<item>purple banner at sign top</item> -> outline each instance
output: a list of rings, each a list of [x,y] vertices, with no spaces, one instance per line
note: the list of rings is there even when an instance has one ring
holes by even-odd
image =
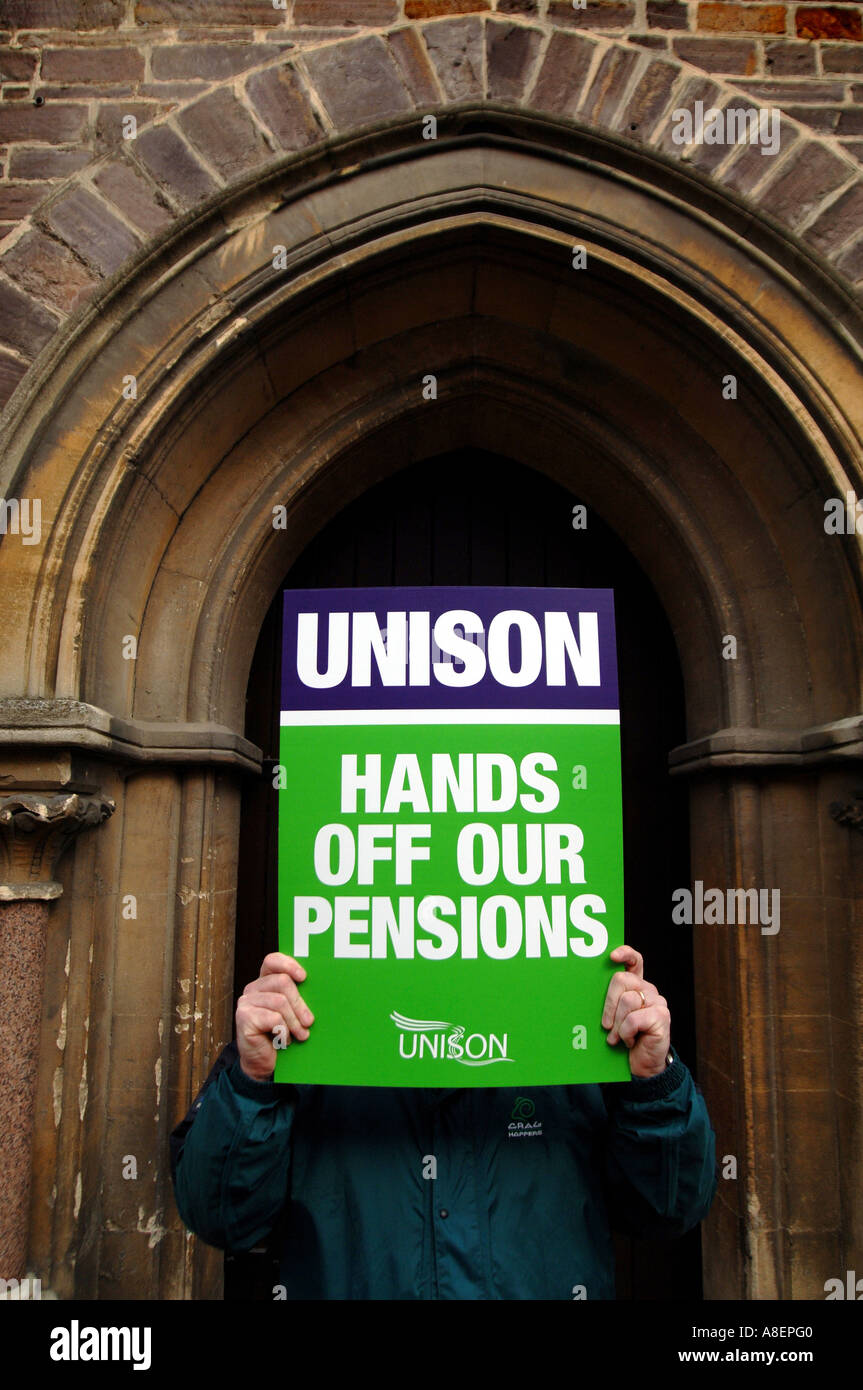
[[[284,591],[282,711],[516,709],[617,710],[619,706],[612,590],[445,586],[416,588],[363,588]]]

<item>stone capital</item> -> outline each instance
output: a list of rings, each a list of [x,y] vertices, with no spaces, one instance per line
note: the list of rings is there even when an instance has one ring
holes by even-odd
[[[51,900],[62,895],[62,886],[54,877],[61,856],[79,832],[102,824],[115,810],[114,802],[103,797],[75,794],[48,795],[37,793],[17,793],[0,797],[0,901]]]

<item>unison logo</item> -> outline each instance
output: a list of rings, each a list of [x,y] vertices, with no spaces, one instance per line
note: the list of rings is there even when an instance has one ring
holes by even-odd
[[[476,611],[454,608],[440,614],[433,623],[430,612],[388,611],[385,623],[370,611],[328,613],[324,661],[320,661],[322,614],[304,611],[297,614],[296,658],[298,679],[307,688],[320,690],[336,688],[348,679],[353,687],[370,687],[373,673],[384,687],[429,686],[432,680],[452,688],[476,686],[488,673],[497,684],[510,688],[525,687],[543,679],[548,687],[564,687],[573,676],[579,686],[600,686],[600,644],[597,612],[579,612],[577,637],[567,611],[547,611],[539,617],[518,608],[497,612],[486,626]]]
[[[394,1011],[389,1016],[399,1030],[399,1055],[405,1060],[420,1059],[427,1056],[439,1060],[452,1060],[468,1066],[485,1066],[493,1063],[515,1061],[507,1056],[508,1036],[487,1035],[476,1033],[465,1036],[465,1027],[440,1021],[414,1020]]]

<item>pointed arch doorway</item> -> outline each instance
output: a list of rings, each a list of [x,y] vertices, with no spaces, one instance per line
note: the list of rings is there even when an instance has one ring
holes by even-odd
[[[671,889],[689,882],[687,787],[668,773],[668,752],[685,738],[683,681],[668,620],[648,579],[611,528],[590,508],[584,529],[573,527],[573,509],[580,501],[558,483],[523,465],[478,448],[465,448],[415,463],[367,490],[336,515],[307,546],[284,579],[263,623],[248,681],[245,735],[264,751],[268,771],[278,760],[279,678],[281,659],[281,596],[284,588],[451,584],[608,587],[614,589],[620,673],[627,939],[644,953],[647,974],[670,999],[675,1045],[697,1077],[691,936],[670,926]],[[247,784],[242,807],[235,962],[235,995],[257,974],[263,956],[277,946],[276,795],[269,776]],[[616,1236],[619,1299],[690,1299],[701,1292],[700,1234],[696,1231],[675,1243]],[[264,1250],[226,1259],[225,1298],[230,1301],[272,1296],[272,1259]]]

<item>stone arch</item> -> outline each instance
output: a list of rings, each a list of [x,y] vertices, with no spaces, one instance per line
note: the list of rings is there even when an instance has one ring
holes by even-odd
[[[582,127],[696,171],[801,238],[807,249],[826,259],[849,284],[859,287],[863,274],[861,167],[834,141],[782,114],[778,158],[762,159],[759,151],[741,143],[717,156],[716,146],[674,144],[670,114],[699,100],[720,108],[741,105],[741,92],[732,84],[711,79],[696,67],[620,40],[535,17],[473,16],[456,23],[444,17],[307,46],[297,53],[277,43],[250,45],[245,64],[200,95],[164,106],[128,141],[115,129],[104,153],[94,148],[92,159],[20,224],[0,252],[0,269],[14,284],[5,347],[6,396],[32,361],[44,361],[68,316],[101,299],[102,290],[154,244],[232,189],[265,177],[278,162],[386,121],[412,121],[419,142],[423,114],[434,114],[445,134],[462,105],[477,102],[566,121],[574,136]],[[765,104],[747,96],[746,105],[758,110]]]
[[[116,816],[75,853],[50,946],[39,1113],[59,1094],[58,1125],[38,1130],[32,1250],[62,1289],[200,1293],[218,1286],[213,1255],[190,1249],[172,1216],[164,1165],[155,1160],[139,1197],[110,1177],[123,1151],[161,1152],[166,1130],[226,1035],[240,772],[256,770],[258,754],[242,737],[241,700],[259,622],[293,553],[348,496],[412,458],[471,441],[528,461],[540,438],[543,468],[580,491],[616,528],[653,579],[673,621],[687,684],[690,740],[676,761],[702,774],[693,795],[695,872],[707,882],[760,882],[772,871],[790,885],[788,917],[806,932],[809,892],[795,874],[801,846],[775,837],[796,809],[802,834],[819,833],[825,788],[842,788],[842,760],[860,756],[860,567],[856,539],[824,538],[822,499],[858,482],[861,426],[856,305],[835,278],[770,225],[672,166],[592,133],[534,118],[485,107],[460,110],[457,126],[434,152],[417,150],[411,122],[343,141],[256,180],[177,229],[74,326],[9,424],[7,465],[20,491],[44,498],[47,543],[35,554],[3,544],[0,559],[21,620],[8,626],[6,737],[31,768],[41,746],[69,750],[71,780],[101,784],[119,804]],[[699,1018],[711,1104],[723,1132],[745,1155],[741,1196],[718,1207],[709,1244],[708,1290],[766,1297],[814,1289],[818,1272],[795,1268],[763,1134],[779,1134],[793,1167],[793,1126],[762,1078],[782,1075],[793,1094],[799,1058],[773,1026],[798,962],[776,960],[763,938],[725,940],[716,932],[699,943],[702,970],[725,987]],[[79,1081],[67,1054],[56,1080],[56,1014],[65,1002],[69,1029],[79,1039],[93,999],[101,1027],[76,1060],[102,1106],[86,1136],[74,1100]],[[798,1218],[825,1258],[844,1257],[813,1206]],[[143,1080],[130,1103],[111,1030],[133,1050]],[[830,981],[807,961],[811,1014],[830,1018]],[[145,952],[144,926],[117,929],[118,899],[129,892],[159,950]],[[432,411],[419,401],[420,367],[438,366],[441,391]],[[741,666],[722,665],[717,639],[740,629]],[[717,421],[722,375],[738,376],[738,401]],[[753,1200],[767,1215],[740,1243],[735,1231]],[[267,519],[274,502],[290,504],[290,530],[279,536]],[[136,1244],[134,1275],[122,1274],[117,1233]],[[573,228],[587,249],[590,274],[571,269]],[[138,661],[124,664],[119,642],[126,627],[139,636]],[[819,891],[839,870],[841,851],[829,843]],[[829,1053],[846,1089],[853,1062],[840,1047]],[[272,272],[271,247],[289,247],[287,275]],[[811,790],[786,779],[801,766],[813,767]],[[127,371],[140,383],[133,401],[117,391]],[[840,1193],[854,1182],[828,1151]],[[66,995],[66,946],[74,966]]]

